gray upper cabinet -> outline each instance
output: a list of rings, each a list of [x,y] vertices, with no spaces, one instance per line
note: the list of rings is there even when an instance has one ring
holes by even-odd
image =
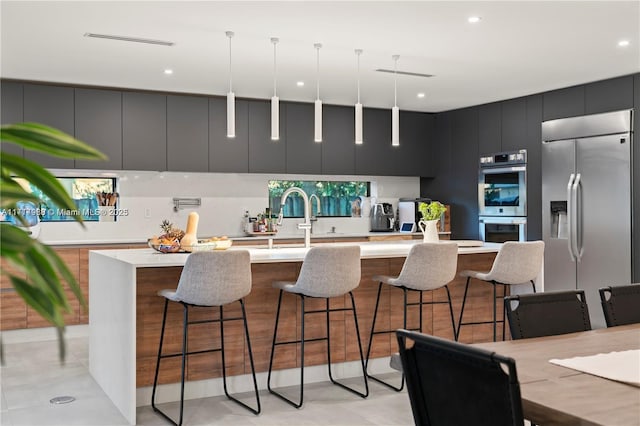
[[[363,175],[391,175],[399,168],[398,161],[400,153],[391,146],[391,110],[372,109],[366,108],[363,113],[363,144],[356,146],[356,174]]]
[[[246,173],[249,171],[248,114],[248,101],[240,100],[236,99],[235,106],[235,138],[227,138],[227,121],[226,98],[209,98],[209,172],[223,172]]]
[[[282,101],[280,104],[279,140],[271,140],[271,106],[269,101],[249,101],[249,172],[254,173],[284,173],[286,169],[286,110]]]
[[[585,91],[584,86],[576,86],[563,89],[547,92],[543,94],[543,121],[562,118],[577,116],[585,114]]]
[[[526,148],[527,142],[526,136],[527,134],[527,119],[526,98],[519,98],[502,102],[502,140],[501,151],[514,151]]]
[[[23,86],[21,83],[2,81],[0,90],[1,98],[1,125],[23,123]],[[23,148],[12,143],[1,142],[0,149],[4,152],[13,154],[23,156]]]
[[[74,137],[74,89],[70,87],[53,86],[30,84],[24,84],[24,121],[41,123],[56,128]],[[26,150],[24,154],[25,158],[35,161],[41,165],[49,168],[74,169],[74,160],[62,159]]]
[[[75,167],[83,169],[109,169],[118,170],[122,168],[122,94],[118,91],[89,89],[77,89],[75,91],[75,134],[76,138],[96,148],[109,157],[106,161],[75,160]]]
[[[541,129],[543,101],[543,95],[534,95],[526,97],[525,101],[526,105],[526,134],[527,166],[527,240],[538,240],[542,238],[542,173],[541,169],[542,159],[542,140]]]
[[[599,113],[633,108],[634,104],[633,95],[633,76],[626,76],[624,77],[614,78],[585,85],[585,106],[587,114]]]
[[[480,155],[498,152],[502,150],[501,134],[502,122],[501,107],[501,103],[494,103],[490,104],[484,105],[478,107],[478,135],[479,153]]]
[[[167,170],[172,171],[199,172],[207,172],[209,167],[209,101],[207,97],[167,95]]]
[[[146,93],[123,92],[123,168],[127,170],[146,170],[163,171],[167,169],[166,107],[167,95]]]
[[[323,107],[323,137],[321,153],[322,157],[322,173],[327,175],[336,174],[351,175],[355,174],[355,152],[354,135],[355,137],[354,111],[354,107],[334,106],[328,105]]]
[[[435,120],[433,115],[423,113],[400,111],[400,147],[391,147],[397,153],[398,157],[393,175],[404,176],[415,176],[430,177],[434,176],[432,140],[435,132]]]
[[[314,141],[314,104],[286,103],[286,133],[287,137],[286,150],[286,173],[309,174],[321,174],[322,170],[321,166],[322,160],[322,144]]]

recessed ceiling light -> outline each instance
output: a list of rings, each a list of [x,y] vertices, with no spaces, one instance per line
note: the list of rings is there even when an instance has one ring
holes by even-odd
[[[296,84],[299,87],[303,87],[305,83],[302,81],[297,81]]]
[[[468,18],[468,22],[471,23],[477,23],[481,21],[481,17],[477,16],[472,16]]]
[[[169,75],[173,74],[173,70],[171,69],[165,69],[164,72],[164,74]]]
[[[618,42],[618,46],[621,47],[625,47],[629,46],[630,42],[627,40],[622,40]]]
[[[417,94],[418,99],[419,98],[423,98],[425,97],[425,93],[421,92]]]

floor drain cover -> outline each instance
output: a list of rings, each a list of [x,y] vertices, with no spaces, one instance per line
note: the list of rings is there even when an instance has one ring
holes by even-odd
[[[51,404],[64,404],[73,402],[76,398],[72,396],[61,396],[53,398],[50,401]]]

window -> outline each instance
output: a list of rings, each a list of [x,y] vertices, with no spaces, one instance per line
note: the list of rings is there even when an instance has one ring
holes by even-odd
[[[312,214],[320,217],[352,217],[352,209],[354,201],[359,203],[360,197],[368,197],[370,193],[370,182],[356,181],[293,181],[273,180],[268,182],[269,196],[269,204],[274,214],[279,214],[282,195],[286,189],[293,187],[299,187],[310,197],[314,194],[320,199],[321,211],[318,215],[316,201],[312,202]],[[304,203],[302,197],[295,193],[287,198],[284,208],[284,217],[304,217]]]
[[[16,178],[16,181],[36,195],[42,200],[39,206],[34,206],[33,203],[29,203],[29,213],[33,210],[37,215],[41,222],[52,222],[73,221],[75,216],[80,216],[86,221],[99,221],[100,214],[98,197],[104,195],[101,193],[111,194],[115,194],[116,178],[74,178],[62,177],[57,179],[67,191],[76,204],[76,209],[71,211],[59,208],[35,186],[29,182],[21,178]],[[6,221],[12,221],[13,218],[6,212],[1,212],[0,219]]]

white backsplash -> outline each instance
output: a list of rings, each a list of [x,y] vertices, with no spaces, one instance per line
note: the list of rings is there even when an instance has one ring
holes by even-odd
[[[159,235],[161,231],[159,225],[165,218],[180,228],[185,229],[188,214],[193,210],[199,213],[198,237],[227,235],[232,237],[243,236],[242,220],[246,209],[253,215],[268,207],[268,193],[267,184],[269,180],[335,180],[339,181],[362,180],[371,182],[371,196],[379,202],[388,202],[393,204],[395,211],[399,197],[419,197],[420,186],[418,177],[340,176],[269,174],[200,173],[161,172],[51,170],[55,175],[61,177],[105,176],[118,178],[119,208],[128,209],[128,215],[119,217],[115,223],[101,222],[86,223],[85,228],[76,223],[64,222],[42,223],[39,239],[48,244],[64,244],[141,242],[153,235]],[[313,224],[315,234],[327,233],[335,226],[335,233],[364,233],[369,231],[369,217],[353,218],[321,218]],[[201,198],[201,207],[188,208],[174,212],[173,197]],[[280,236],[304,236],[303,232],[295,227],[302,219],[286,219],[279,231]]]

